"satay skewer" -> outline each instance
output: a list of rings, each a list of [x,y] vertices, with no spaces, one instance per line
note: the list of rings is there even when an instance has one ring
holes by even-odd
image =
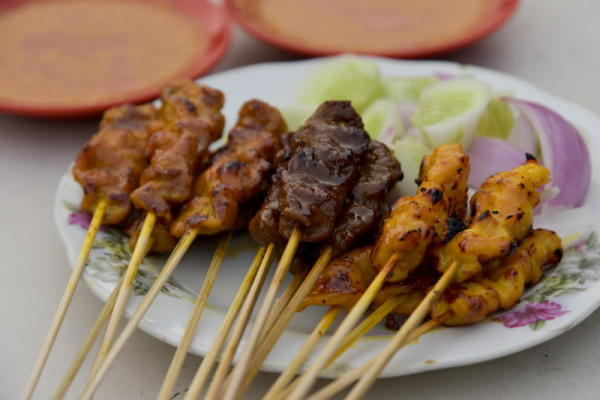
[[[273,261],[274,251],[274,245],[270,244],[267,248],[266,252],[260,267],[258,275],[251,288],[237,323],[213,377],[205,398],[212,398],[220,388],[222,383],[228,372],[236,350],[248,323],[268,274]],[[184,400],[193,400],[197,399],[208,377],[209,371],[205,370],[204,372],[198,371]]]
[[[138,269],[145,255],[152,233],[156,220],[156,215],[150,211],[145,218],[140,235],[137,241],[128,266],[124,274],[124,278],[120,288],[104,334],[95,360],[90,375],[93,376],[109,351],[120,321],[125,309],[129,295],[137,274]]]
[[[204,309],[227,249],[232,237],[233,231],[229,231],[229,233],[220,241],[202,286],[200,290],[191,315],[179,345],[171,363],[159,394],[158,399],[169,399],[171,395],[195,332],[200,318]]]
[[[32,395],[56,338],[76,289],[78,283],[85,266],[88,256],[106,211],[107,205],[107,201],[103,199],[98,202],[79,254],[56,312],[51,324],[49,331],[44,341],[40,352],[21,395],[21,399],[29,399]]]
[[[327,385],[307,398],[307,400],[326,400],[343,390],[366,373],[372,366],[375,360],[373,358],[361,366],[350,371],[339,378],[331,382]],[[442,324],[442,323],[453,316],[449,313],[427,322],[420,326],[412,332],[407,339],[402,345],[402,347],[418,339],[418,338]]]
[[[126,276],[123,274],[108,298],[101,311],[81,346],[76,354],[63,378],[54,393],[52,399],[59,400],[63,398],[65,394],[88,354],[96,339],[110,316],[123,281]],[[145,250],[146,255],[152,246],[154,241],[151,238]]]
[[[186,394],[186,398],[197,398],[206,382],[229,333],[250,291],[254,285],[256,279],[264,281],[268,267],[266,266],[261,269],[266,252],[266,248],[260,248],[255,257],[252,264],[245,277],[239,290],[234,299],[212,344],[207,354],[203,359],[199,368]],[[250,298],[249,302],[253,302]]]
[[[182,237],[153,284],[140,304],[104,359],[104,361],[98,368],[95,374],[91,377],[80,399],[91,399],[94,393],[124,347],[135,331],[147,311],[164,286],[198,234],[198,229],[189,229]],[[214,257],[220,257],[216,252]]]
[[[295,228],[292,233],[283,253],[280,261],[257,316],[239,361],[232,372],[232,376],[231,381],[225,394],[225,398],[237,395],[241,383],[245,377],[247,369],[253,355],[255,347],[258,343],[269,315],[270,311],[295,255],[302,234],[300,228]]]

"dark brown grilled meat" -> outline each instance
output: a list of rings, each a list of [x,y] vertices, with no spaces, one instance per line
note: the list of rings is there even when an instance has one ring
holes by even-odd
[[[171,235],[169,230],[170,226],[168,222],[163,219],[157,219],[152,232],[152,246],[148,253],[170,253],[175,247],[177,243],[177,239]],[[125,227],[125,232],[129,237],[129,244],[132,251],[134,249],[140,234],[145,218],[145,213],[142,213],[135,218]]]
[[[180,238],[189,228],[197,228],[202,235],[213,234],[235,228],[240,212],[240,206],[259,196],[266,188],[265,182],[272,169],[272,160],[278,148],[280,136],[287,128],[282,116],[276,109],[261,101],[251,100],[245,104],[240,111],[238,121],[235,127],[230,133],[227,145],[221,148],[212,159],[210,165],[193,183],[193,198],[186,203],[171,227],[171,233]]]
[[[151,136],[145,150],[145,156],[150,162],[150,166],[144,170],[140,180],[140,186],[131,195],[131,199],[137,208],[152,212],[169,222],[172,218],[172,206],[181,204],[189,198],[194,174],[198,165],[207,154],[209,145],[221,137],[224,121],[221,111],[224,101],[224,96],[220,91],[188,81],[183,81],[167,85],[161,94],[162,106],[159,114],[165,127]]]
[[[347,101],[330,101],[322,104],[298,131],[289,137],[289,150],[287,167],[282,173],[281,180],[279,233],[288,239],[295,228],[300,227],[302,231],[302,241],[311,242],[323,242],[332,235],[336,221],[344,206],[346,197],[352,183],[358,176],[361,164],[370,144],[369,136],[364,129],[361,118]]]
[[[350,248],[362,237],[369,235],[375,235],[379,230],[381,221],[387,216],[389,212],[386,201],[388,192],[403,176],[398,162],[388,148],[380,142],[372,141],[371,146],[365,157],[359,177],[354,183],[349,193],[342,213],[337,221],[331,242],[337,254]]]
[[[146,166],[146,162],[143,156],[144,148],[156,122],[156,109],[150,104],[140,106],[126,105],[112,108],[106,111],[100,124],[99,132],[88,141],[78,155],[72,169],[74,177],[83,189],[84,197],[81,205],[82,209],[90,213],[94,212],[98,202],[104,198],[107,202],[107,208],[102,223],[107,224],[118,224],[124,221],[130,211],[132,206],[129,195],[137,186],[142,172]]]

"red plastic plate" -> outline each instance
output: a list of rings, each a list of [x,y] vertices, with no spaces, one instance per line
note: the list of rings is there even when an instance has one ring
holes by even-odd
[[[227,13],[220,7],[216,6],[207,0],[153,0],[160,2],[166,2],[175,10],[198,22],[207,36],[207,48],[179,77],[197,78],[204,74],[222,58],[229,47],[231,40],[230,22]],[[162,87],[153,87],[133,95],[127,95],[103,102],[83,106],[73,105],[62,105],[58,106],[46,105],[35,105],[19,104],[11,102],[0,102],[0,112],[4,112],[28,116],[59,118],[86,117],[98,115],[112,106],[125,103],[138,103],[148,101],[157,97]],[[4,0],[0,6],[0,13],[4,12],[9,9],[35,0]]]
[[[481,19],[477,27],[461,37],[427,47],[414,47],[401,50],[384,52],[363,52],[358,51],[354,53],[397,58],[423,58],[441,54],[466,46],[485,37],[503,25],[514,14],[520,0],[488,0],[491,2],[496,3],[493,10],[485,19]],[[340,54],[349,51],[334,48],[328,49],[319,48],[292,41],[286,38],[276,35],[248,18],[236,5],[234,0],[223,0],[230,14],[246,31],[260,40],[280,48],[296,53],[311,56],[327,56]],[[306,21],[307,29],[310,29],[310,21]]]

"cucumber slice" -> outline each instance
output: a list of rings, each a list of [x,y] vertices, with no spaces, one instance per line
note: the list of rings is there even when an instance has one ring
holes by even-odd
[[[417,103],[420,97],[421,91],[426,87],[437,82],[439,80],[432,76],[424,76],[422,77],[395,77],[383,79],[383,93],[384,97],[391,99],[400,104],[409,103]]]
[[[423,157],[431,153],[431,149],[417,139],[411,136],[408,136],[393,143],[390,147],[396,157],[400,162],[404,177],[402,181],[397,184],[398,187],[402,196],[411,196],[416,194],[418,187],[414,179],[417,179]]]
[[[403,136],[404,130],[404,125],[397,105],[394,101],[387,99],[380,99],[371,104],[362,115],[365,130],[370,134],[371,138],[382,142],[388,145],[392,143]]]
[[[293,131],[297,130],[315,111],[317,107],[312,105],[288,105],[286,106],[282,106],[278,108],[284,119],[288,127],[288,130]]]
[[[515,124],[515,118],[513,112],[510,107],[505,101],[498,99],[491,99],[480,121],[476,134],[479,136],[485,136],[497,138],[505,141],[509,136]]]
[[[318,105],[327,100],[350,100],[356,111],[360,113],[368,107],[373,101],[382,96],[383,91],[378,64],[369,60],[355,56],[347,55],[338,57],[322,65],[311,73],[300,86],[297,96],[297,103],[305,105]]]
[[[417,109],[411,118],[411,122],[421,130],[429,146],[433,148],[445,143],[459,142],[465,150],[469,147],[474,137],[483,114],[489,102],[491,90],[485,83],[474,79],[454,79],[439,82],[425,88],[421,93]]]

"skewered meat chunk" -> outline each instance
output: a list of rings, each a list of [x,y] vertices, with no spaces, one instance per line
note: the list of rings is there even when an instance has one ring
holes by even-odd
[[[373,269],[370,260],[371,246],[367,246],[351,250],[336,258],[329,262],[313,287],[301,305],[299,311],[311,305],[336,305],[344,307],[348,309],[352,308],[362,295],[374,278],[377,271]]]
[[[302,241],[311,242],[323,242],[332,235],[336,221],[343,208],[348,191],[353,181],[357,178],[363,158],[369,148],[369,137],[363,127],[361,118],[354,110],[348,101],[329,101],[322,104],[298,131],[289,137],[289,160],[281,178],[282,186],[280,193],[280,208],[279,233],[288,239],[296,227],[302,228]]]
[[[468,228],[458,234],[446,244],[432,250],[438,260],[438,269],[441,273],[448,269],[452,262],[456,260],[458,264],[458,269],[454,282],[463,282],[478,274],[481,270],[481,263],[496,258],[512,254],[518,244],[531,230],[534,207],[539,203],[539,193],[536,191],[550,181],[550,171],[546,168],[539,165],[533,156],[529,156],[527,162],[511,171],[498,173],[487,179],[471,199],[471,214],[472,220]]]
[[[140,186],[131,195],[131,199],[136,207],[153,213],[169,222],[172,218],[171,207],[182,203],[189,198],[195,170],[203,157],[207,156],[209,145],[221,136],[224,123],[224,118],[221,111],[224,101],[223,95],[220,91],[188,81],[184,81],[167,85],[163,91],[161,97],[163,104],[159,114],[165,125],[163,129],[153,134],[150,138],[144,152],[145,157],[150,160],[150,166],[144,170],[140,180]]]
[[[395,253],[400,256],[398,261],[388,276],[388,282],[398,282],[404,280],[423,260],[425,252],[431,245],[442,243],[464,227],[459,218],[455,216],[456,210],[461,208],[460,200],[454,200],[463,198],[463,193],[453,190],[449,193],[455,197],[450,199],[444,190],[449,184],[448,176],[458,179],[457,188],[466,185],[467,173],[458,172],[457,165],[462,165],[463,171],[469,171],[468,157],[464,153],[461,146],[457,144],[439,146],[425,163],[424,174],[420,178],[420,185],[417,195],[399,199],[393,206],[390,217],[384,224],[381,235],[374,247],[371,258],[373,265],[377,270],[381,270]]]
[[[156,220],[151,236],[152,240],[152,245],[149,253],[170,253],[175,247],[177,243],[177,239],[171,235],[169,230],[170,226],[166,220],[160,218]],[[125,229],[125,233],[129,236],[129,243],[130,249],[134,249],[140,234],[145,218],[145,213],[139,215],[130,222]]]
[[[403,176],[398,162],[387,147],[380,142],[372,141],[371,146],[365,157],[360,175],[349,192],[344,209],[337,221],[331,242],[335,250],[336,254],[348,249],[362,237],[375,234],[379,231],[380,223],[388,211],[386,200],[388,192]]]
[[[432,317],[437,317],[450,310],[454,315],[444,323],[448,325],[463,325],[480,321],[487,315],[496,311],[509,309],[519,301],[526,285],[532,285],[538,283],[543,273],[542,266],[558,263],[562,257],[563,252],[560,238],[552,231],[541,229],[532,231],[521,243],[512,255],[487,262],[481,274],[469,281],[450,285],[432,311]]]
[[[229,135],[228,143],[220,149],[212,159],[210,165],[193,183],[193,198],[186,203],[171,227],[171,233],[179,238],[190,228],[198,228],[200,234],[213,234],[234,228],[240,212],[239,206],[253,199],[266,189],[265,181],[272,168],[272,161],[278,146],[280,136],[287,128],[282,116],[276,109],[261,101],[251,100],[243,105],[236,125]]]
[[[142,106],[125,105],[113,108],[106,111],[100,124],[100,130],[85,145],[77,157],[72,170],[75,178],[82,188],[84,193],[84,197],[81,206],[83,210],[93,214],[99,201],[104,198],[108,204],[103,220],[103,224],[118,224],[124,221],[130,211],[132,206],[129,195],[138,185],[139,179],[146,165],[143,154],[152,126],[156,120],[156,111],[150,103]]]
[[[421,164],[419,175],[418,184],[421,185],[423,179],[427,179],[443,186],[444,192],[452,204],[452,210],[450,214],[455,213],[457,217],[464,220],[466,216],[468,197],[468,186],[467,182],[470,171],[469,157],[465,155],[455,156],[462,153],[462,147],[458,144],[447,144],[449,145],[439,146],[432,154],[425,156]]]

